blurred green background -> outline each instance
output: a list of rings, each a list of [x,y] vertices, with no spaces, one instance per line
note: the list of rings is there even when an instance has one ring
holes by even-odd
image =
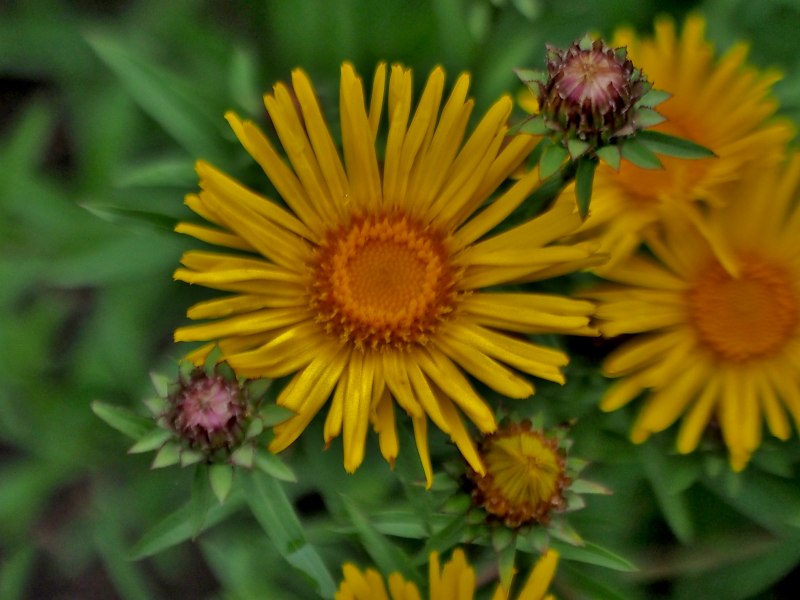
[[[800,1],[721,0],[659,2],[655,0],[302,0],[242,1],[6,0],[0,3],[0,599],[314,598],[311,588],[285,572],[286,566],[246,515],[238,515],[197,539],[160,552],[142,550],[141,534],[186,502],[192,479],[188,470],[149,471],[149,457],[125,455],[128,442],[93,415],[89,403],[99,399],[140,409],[141,399],[151,394],[148,371],[172,372],[182,350],[172,345],[171,332],[203,292],[173,282],[170,274],[191,242],[171,233],[174,219],[188,215],[181,198],[196,187],[193,160],[202,156],[246,179],[258,174],[221,117],[230,107],[265,124],[261,94],[299,65],[310,72],[324,105],[335,108],[340,61],[349,59],[366,78],[380,59],[413,66],[419,86],[432,66],[442,63],[451,77],[461,70],[471,70],[478,113],[500,94],[519,89],[512,67],[541,67],[546,43],[565,44],[589,31],[607,34],[624,22],[647,34],[657,13],[670,12],[679,20],[692,9],[707,14],[709,35],[720,50],[743,38],[752,42],[751,63],[780,68],[786,77],[777,87],[782,112],[800,122]],[[717,479],[696,481],[696,459],[669,457],[670,440],[651,442],[635,455],[611,417],[596,415],[597,363],[589,346],[578,346],[569,389],[582,399],[579,432],[583,456],[597,462],[591,476],[616,490],[576,516],[575,525],[641,568],[629,574],[564,561],[559,571],[568,583],[563,598],[787,598],[800,579],[800,497],[796,467],[800,454],[796,439],[748,472],[744,484]],[[344,551],[331,528],[347,520],[339,494],[351,494],[377,506],[385,496],[385,465],[352,477],[327,469],[325,477],[303,477],[326,468],[310,458],[294,466],[302,482],[288,489],[335,578],[343,556],[365,560],[355,544]],[[748,493],[732,494],[738,484]]]

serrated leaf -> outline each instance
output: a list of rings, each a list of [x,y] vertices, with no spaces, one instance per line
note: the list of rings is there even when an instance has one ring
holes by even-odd
[[[414,580],[418,579],[415,571],[409,569],[410,565],[410,559],[400,549],[397,545],[391,542],[377,530],[360,508],[346,495],[341,495],[342,502],[348,516],[356,531],[361,544],[381,572],[386,573],[400,572],[407,578]]]
[[[133,561],[151,556],[196,536],[201,531],[196,531],[193,525],[193,517],[192,500],[187,504],[165,518],[144,534],[141,539],[130,549],[130,557]],[[205,516],[204,529],[219,523],[240,508],[242,504],[241,497],[231,498],[223,505],[213,505]],[[206,479],[202,479],[203,489],[208,490],[209,486]]]
[[[95,415],[112,427],[127,436],[134,439],[140,439],[156,426],[152,420],[141,416],[125,408],[94,400],[91,404],[91,408]]]
[[[174,434],[170,431],[162,428],[158,428],[151,431],[139,439],[140,440],[128,450],[128,453],[133,454],[148,452],[159,448],[170,439]]]
[[[696,159],[713,158],[717,156],[712,150],[686,139],[656,131],[641,131],[636,134],[636,140],[639,141],[651,151],[660,154],[688,159]],[[626,145],[630,142],[626,141]]]
[[[253,514],[278,551],[288,563],[312,579],[319,594],[325,598],[333,598],[336,586],[327,568],[314,547],[307,542],[302,526],[283,488],[279,482],[257,470],[243,473],[241,479],[247,501]]]
[[[637,128],[646,129],[667,121],[665,116],[650,108],[643,107],[638,109],[637,109],[634,117],[634,121]]]
[[[635,565],[621,556],[603,547],[591,542],[587,542],[582,546],[578,546],[562,542],[554,541],[551,546],[558,551],[562,559],[567,560],[571,560],[591,564],[624,572],[632,572],[637,570]]]
[[[597,164],[597,159],[585,157],[577,161],[577,168],[575,182],[575,191],[578,210],[582,220],[588,215],[592,192],[594,175]]]
[[[297,481],[297,477],[291,468],[283,462],[280,457],[268,451],[260,451],[256,453],[254,461],[255,466],[265,474],[278,480],[292,483]]]
[[[181,446],[176,443],[165,443],[159,450],[153,460],[150,468],[157,469],[174,465],[180,463]]]
[[[595,150],[598,157],[614,169],[618,171],[620,166],[621,158],[621,153],[618,145],[608,145]]]
[[[638,140],[642,135],[649,132],[639,132],[636,138],[625,139],[620,145],[622,157],[635,165],[645,169],[659,169],[664,167],[652,150],[642,142]]]
[[[544,149],[540,157],[539,166],[540,178],[546,179],[555,173],[567,159],[569,155],[567,149],[559,144],[551,144]]]
[[[220,504],[224,503],[229,494],[233,484],[234,470],[231,465],[223,464],[215,464],[209,466],[208,473],[208,477],[212,491]]]

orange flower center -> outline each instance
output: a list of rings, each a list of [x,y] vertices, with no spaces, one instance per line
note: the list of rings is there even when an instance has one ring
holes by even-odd
[[[476,486],[473,491],[473,499],[488,512],[501,518],[511,528],[533,521],[547,523],[552,512],[565,506],[563,491],[570,481],[565,472],[565,460],[558,448],[557,441],[549,438],[539,431],[532,430],[529,421],[508,426],[487,437],[481,447],[483,460],[486,466],[486,475],[471,474]]]
[[[406,347],[415,343],[424,343],[444,317],[453,311],[456,299],[455,283],[458,274],[451,264],[443,236],[399,211],[378,215],[356,216],[349,225],[331,231],[317,251],[313,265],[312,303],[327,331],[352,342],[358,347],[380,348],[385,346]]]
[[[795,330],[798,319],[798,299],[792,280],[784,270],[778,266],[754,257],[744,259],[740,278],[733,278],[717,263],[706,269],[688,296],[689,313],[701,342],[721,359],[736,362],[743,362],[771,354],[780,349]]]

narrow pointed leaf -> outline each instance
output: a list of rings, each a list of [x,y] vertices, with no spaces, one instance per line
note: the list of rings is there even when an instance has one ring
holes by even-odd
[[[687,159],[699,159],[716,157],[716,154],[711,150],[692,141],[660,132],[656,131],[642,131],[636,134],[636,139],[653,152],[670,156],[674,156]]]
[[[570,139],[567,143],[567,148],[569,152],[570,157],[575,160],[583,155],[590,147],[589,143],[581,140],[575,139]]]
[[[643,107],[637,110],[635,114],[634,120],[637,127],[643,129],[649,128],[664,122],[667,119],[663,115],[652,109]]]
[[[542,117],[532,117],[511,127],[508,132],[509,135],[519,134],[544,135],[549,131]]]
[[[673,95],[663,90],[651,89],[636,103],[636,107],[647,107],[651,108],[657,106],[668,99]]]
[[[410,569],[410,560],[399,547],[382,535],[358,506],[347,496],[341,495],[342,501],[350,521],[354,526],[362,546],[367,552],[380,572],[386,573],[401,572],[405,577],[414,579],[415,571]]]
[[[158,428],[140,438],[138,442],[128,450],[128,453],[133,454],[147,452],[155,450],[159,448],[171,438],[173,433],[165,429]]]
[[[193,540],[199,535],[205,525],[208,513],[213,504],[210,498],[210,488],[208,480],[209,468],[207,464],[201,464],[196,467],[193,479],[189,506],[192,537]]]
[[[621,149],[622,157],[635,165],[645,169],[658,169],[663,168],[663,166],[653,151],[641,141],[638,138],[649,132],[640,132],[637,137],[625,140],[621,145]]]
[[[513,69],[518,78],[526,85],[532,82],[540,82],[544,83],[547,79],[547,75],[546,72],[540,70],[524,69]]]
[[[193,511],[191,501],[168,516],[144,534],[140,540],[131,548],[129,559],[138,560],[158,553],[171,547],[195,537],[197,533],[193,525]],[[203,530],[220,522],[238,510],[242,505],[241,495],[234,500],[233,496],[223,505],[213,505],[208,511],[205,520]],[[204,487],[208,489],[207,481],[203,480]]]
[[[588,214],[591,199],[594,175],[597,164],[596,159],[588,158],[578,160],[575,183],[575,189],[576,197],[579,213],[582,219],[585,219]]]
[[[555,173],[568,157],[568,150],[559,144],[554,144],[546,147],[542,153],[539,164],[540,176],[543,180]]]
[[[600,566],[623,572],[632,572],[637,570],[636,566],[628,560],[613,552],[603,547],[588,541],[582,546],[578,546],[558,541],[554,541],[551,546],[559,552],[562,559],[567,560],[571,560]]]
[[[643,445],[640,449],[639,455],[646,476],[652,488],[661,511],[675,536],[686,545],[692,542],[694,535],[694,527],[685,497],[679,493],[674,493],[670,488],[667,473],[671,470],[672,466],[662,452],[652,443]]]
[[[144,226],[149,229],[160,231],[172,232],[178,221],[178,219],[149,211],[136,210],[123,207],[100,203],[82,203],[80,206],[94,215],[102,219],[112,223],[125,225]]]
[[[498,565],[500,576],[500,581],[505,589],[511,589],[511,585],[514,573],[516,554],[516,544],[512,542],[508,544],[498,553]]]
[[[263,473],[281,481],[290,482],[296,482],[297,478],[292,469],[284,463],[280,457],[267,451],[260,451],[256,453],[254,462],[256,467],[262,471]]]
[[[180,460],[181,448],[179,444],[175,443],[168,443],[160,448],[152,463],[151,468],[155,469],[162,468],[178,464]]]
[[[155,426],[152,420],[141,416],[125,408],[97,401],[93,401],[91,405],[92,410],[95,414],[109,425],[127,436],[137,440],[141,438],[150,430]]]
[[[287,562],[310,578],[322,598],[333,598],[336,586],[332,577],[317,551],[307,541],[301,524],[281,484],[257,470],[247,473],[243,471],[242,483],[249,506],[254,516],[274,545]]]
[[[596,152],[597,156],[614,169],[618,171],[620,166],[621,156],[620,147],[617,145],[610,145],[599,148]]]
[[[216,498],[220,504],[224,503],[232,487],[234,474],[234,470],[231,465],[223,464],[216,464],[209,467],[209,480],[211,488]]]

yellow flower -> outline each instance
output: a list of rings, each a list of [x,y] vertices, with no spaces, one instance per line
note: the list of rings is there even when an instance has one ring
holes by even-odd
[[[605,375],[624,378],[611,387],[600,404],[604,410],[615,410],[650,389],[645,405],[634,426],[631,437],[636,443],[669,426],[685,413],[677,440],[677,449],[684,454],[695,450],[708,421],[717,419],[735,471],[743,469],[760,444],[763,418],[774,436],[785,441],[791,434],[787,411],[800,426],[800,211],[796,202],[800,193],[800,156],[795,156],[788,166],[766,170],[754,169],[738,184],[730,187],[727,206],[710,210],[706,225],[729,263],[728,268],[697,229],[681,219],[667,220],[663,234],[649,237],[647,242],[655,258],[633,256],[603,275],[617,284],[587,294],[600,302],[597,315],[603,335],[639,334],[612,353],[604,364]]]
[[[486,466],[486,475],[481,475],[471,471],[470,476],[475,486],[472,491],[473,501],[489,513],[498,517],[509,527],[513,528],[532,522],[547,523],[554,511],[563,510],[566,505],[564,491],[570,482],[563,453],[559,449],[557,439],[545,436],[542,431],[533,430],[528,420],[518,424],[512,423],[491,434],[485,436],[480,445],[480,454]]]
[[[420,592],[415,584],[407,581],[398,573],[391,574],[388,579],[388,592],[382,576],[376,570],[368,569],[363,572],[353,565],[348,563],[343,568],[344,578],[335,596],[335,600],[421,600]],[[472,600],[476,587],[476,577],[474,569],[467,562],[464,552],[456,548],[450,560],[440,569],[439,556],[435,552],[430,555],[429,568],[429,600]],[[524,586],[517,596],[517,600],[553,600],[553,596],[546,593],[555,572],[558,560],[558,552],[549,549],[537,562]],[[509,590],[498,583],[491,600],[509,600]]]
[[[412,418],[417,446],[429,486],[433,478],[427,443],[427,419],[449,434],[474,470],[484,471],[459,409],[484,433],[496,430],[494,413],[473,388],[461,369],[504,396],[524,399],[534,392],[532,383],[515,371],[563,383],[564,352],[539,346],[518,335],[547,332],[594,334],[587,321],[593,307],[588,301],[516,291],[486,292],[485,287],[544,279],[592,264],[594,244],[557,245],[555,239],[574,231],[581,223],[572,205],[561,205],[530,221],[487,237],[539,184],[536,172],[527,174],[486,207],[486,201],[529,152],[534,141],[526,136],[505,138],[512,101],[505,96],[491,107],[467,140],[463,140],[474,102],[467,98],[469,75],[461,75],[443,107],[444,72],[434,69],[412,114],[412,72],[398,65],[392,66],[388,86],[388,130],[381,161],[377,149],[386,80],[385,65],[378,66],[367,110],[362,82],[347,62],[341,68],[340,111],[344,161],[338,155],[308,76],[299,69],[292,74],[292,90],[279,83],[264,101],[288,160],[282,159],[266,136],[252,123],[229,113],[226,117],[240,141],[262,167],[288,208],[261,196],[201,160],[197,165],[202,193],[187,197],[187,204],[215,227],[182,222],[175,230],[238,252],[189,251],[174,278],[233,293],[189,308],[188,318],[216,320],[176,330],[175,341],[210,341],[188,358],[200,362],[216,343],[238,376],[275,378],[293,375],[276,402],[297,414],[276,428],[271,450],[278,452],[289,446],[331,398],[323,433],[326,444],[342,433],[345,469],[352,473],[362,461],[368,424],[377,430],[382,454],[391,464],[398,454],[394,401]]]
[[[794,135],[794,128],[787,121],[772,119],[778,105],[771,95],[771,87],[780,77],[775,71],[760,72],[746,64],[747,48],[745,44],[736,44],[721,57],[717,57],[712,46],[705,38],[705,19],[695,14],[686,20],[680,38],[676,35],[674,23],[668,16],[656,20],[654,38],[640,39],[630,28],[616,31],[611,47],[626,46],[632,61],[657,88],[673,95],[656,108],[667,120],[653,129],[695,141],[715,152],[718,158],[689,160],[660,156],[664,169],[646,170],[623,160],[618,172],[602,163],[595,174],[590,214],[580,235],[584,237],[597,234],[602,244],[601,250],[612,257],[606,268],[629,255],[640,243],[643,231],[661,220],[664,215],[680,212],[699,222],[697,201],[714,206],[724,201],[724,185],[738,179],[742,168],[750,163],[765,166],[779,163],[785,156],[784,147]]]

